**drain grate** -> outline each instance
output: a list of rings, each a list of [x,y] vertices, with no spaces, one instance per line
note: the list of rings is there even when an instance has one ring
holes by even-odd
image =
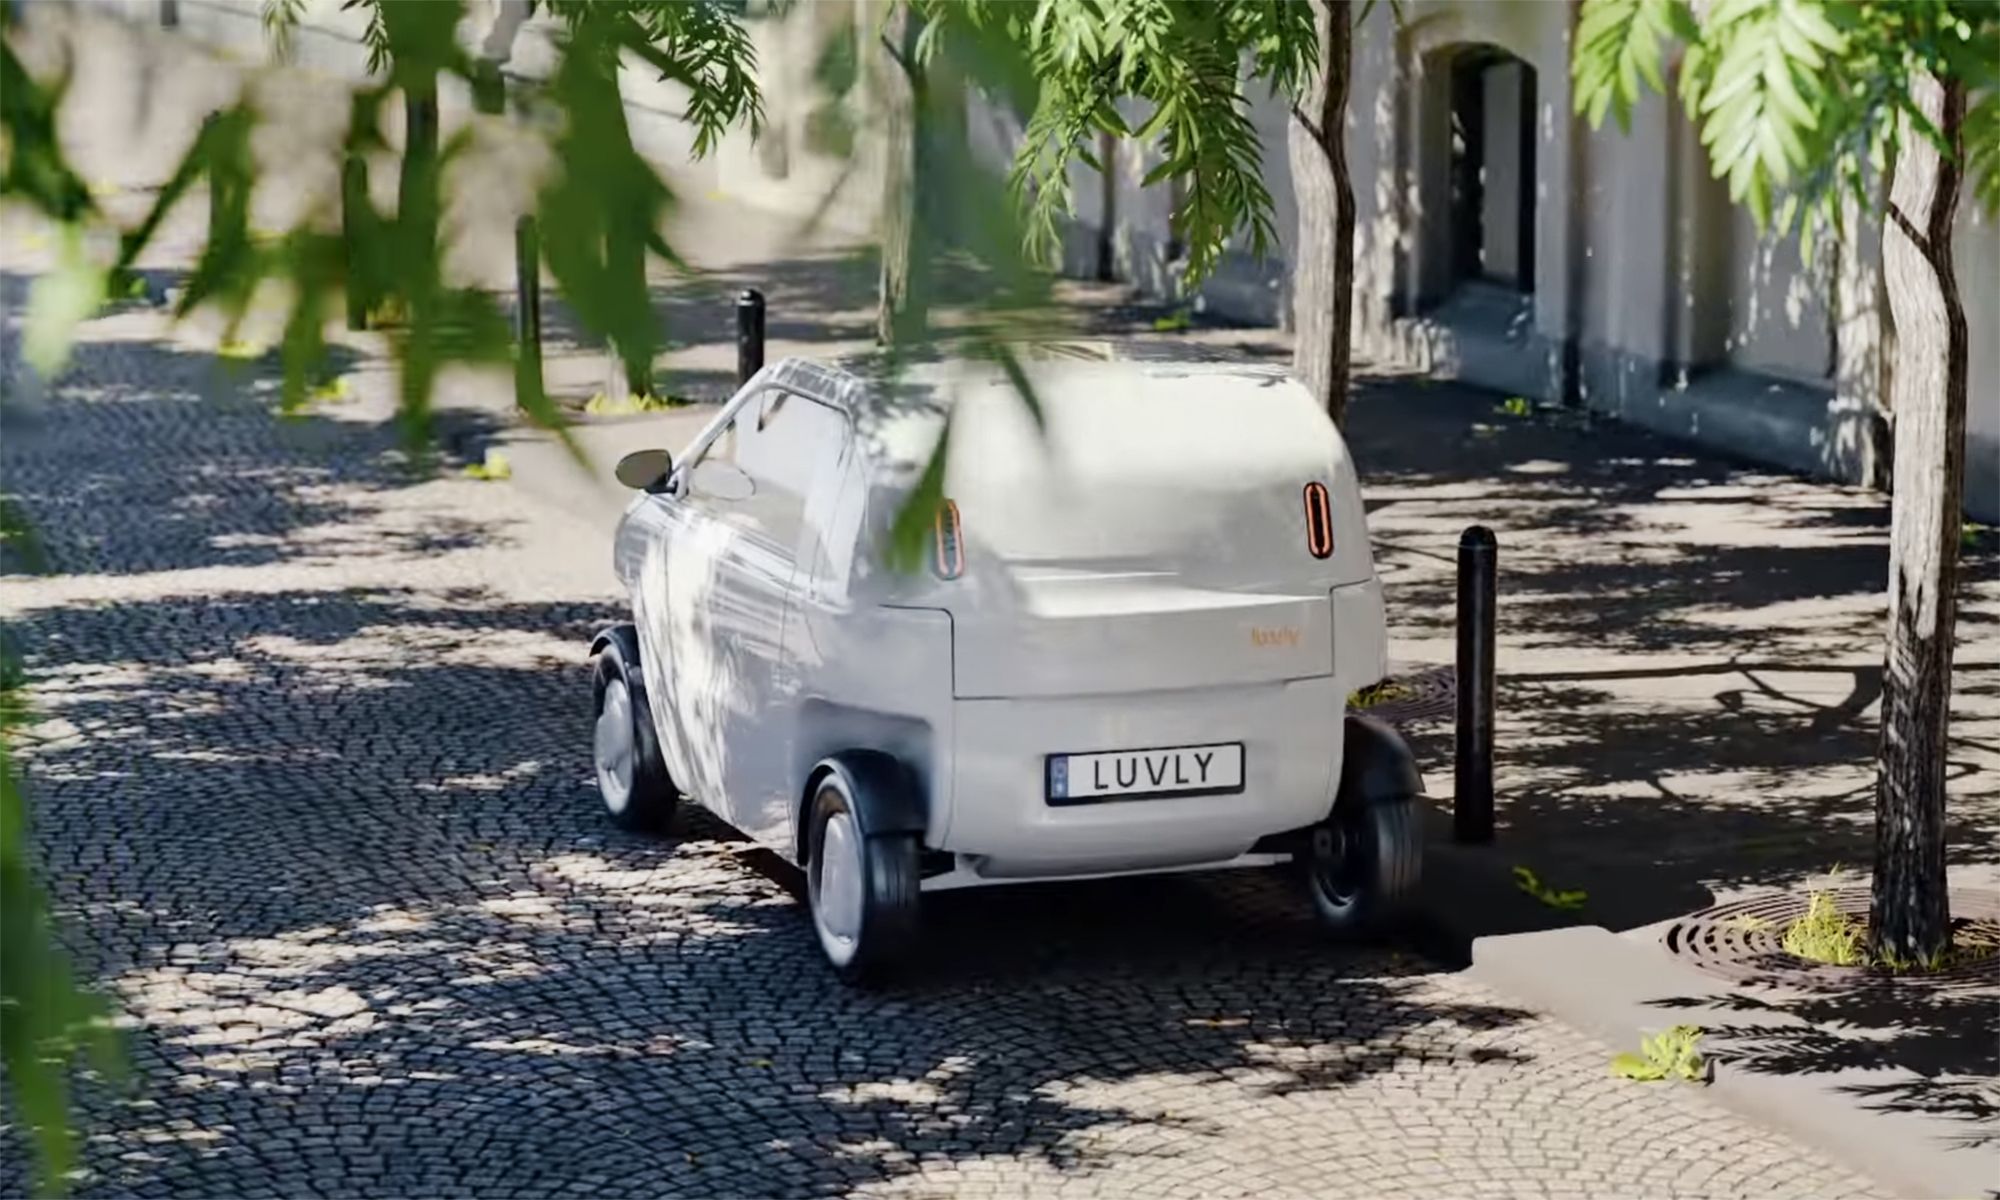
[[[1781,948],[1785,927],[1806,913],[1809,898],[1799,893],[1778,893],[1717,906],[1675,921],[1665,931],[1662,939],[1668,951],[1703,971],[1738,982],[1793,987],[1844,987],[1891,976],[1874,968],[1833,966],[1797,957]],[[1962,949],[1985,946],[1986,951],[1943,971],[1905,979],[1938,986],[2000,986],[2000,893],[1954,889],[1948,893],[1956,944]],[[1866,919],[1871,895],[1865,886],[1830,889],[1827,894],[1841,911]]]
[[[1369,715],[1396,726],[1410,725],[1450,719],[1456,713],[1455,670],[1449,666],[1419,667],[1394,663],[1388,682],[1394,688],[1401,689],[1395,696],[1362,709]]]

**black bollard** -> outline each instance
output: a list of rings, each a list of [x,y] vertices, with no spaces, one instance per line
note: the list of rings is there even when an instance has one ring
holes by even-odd
[[[765,297],[757,289],[746,289],[739,294],[736,303],[738,370],[739,387],[764,366],[765,350]]]
[[[1481,525],[1467,528],[1459,541],[1458,568],[1454,839],[1461,843],[1490,843],[1494,838],[1493,760],[1495,689],[1495,618],[1497,547],[1493,533]]]
[[[516,402],[520,407],[533,411],[539,402],[543,387],[541,336],[542,328],[539,289],[539,243],[536,218],[530,213],[519,218],[516,225],[517,284],[516,329],[518,352],[516,363]]]
[[[344,240],[350,257],[358,253],[357,240],[360,236],[366,206],[369,202],[368,169],[364,158],[356,154],[347,156],[343,161],[341,181],[342,216]],[[349,330],[363,330],[367,328],[368,297],[360,280],[356,279],[353,262],[350,258],[350,270],[346,288],[346,323]]]

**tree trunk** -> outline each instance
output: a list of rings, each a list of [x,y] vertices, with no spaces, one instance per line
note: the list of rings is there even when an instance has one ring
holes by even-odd
[[[1962,176],[1962,124],[1967,100],[1963,82],[1923,75],[1913,82],[1911,99],[1953,146],[1944,156],[1905,119],[1892,182],[1883,253],[1885,282],[1895,331],[1890,397],[1895,421],[1887,647],[1876,802],[1876,845],[1870,930],[1874,949],[1901,961],[1924,962],[1950,947],[1943,846],[1948,711],[1951,684],[1967,394],[1968,335],[1952,263],[1953,222]]]
[[[1337,424],[1344,424],[1350,373],[1355,206],[1346,157],[1344,131],[1353,37],[1350,0],[1312,0],[1318,29],[1319,69],[1290,116],[1287,135],[1288,156],[1297,196],[1298,236],[1293,275],[1294,370]]]
[[[896,344],[908,311],[915,201],[914,193],[920,85],[908,57],[914,47],[917,19],[903,2],[895,2],[881,33],[888,61],[879,73],[884,123],[884,153],[877,342],[882,345]]]
[[[1099,219],[1095,247],[1095,277],[1101,283],[1115,280],[1115,233],[1117,186],[1117,137],[1108,130],[1099,132],[1097,153],[1100,169]]]
[[[439,149],[438,104],[435,77],[411,81],[405,88],[405,150],[399,184],[399,214],[408,213],[415,219],[404,227],[417,236],[435,228],[435,221],[428,219],[426,194],[435,188]]]

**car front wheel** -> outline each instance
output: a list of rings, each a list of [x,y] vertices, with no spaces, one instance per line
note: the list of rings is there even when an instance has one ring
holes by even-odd
[[[680,796],[664,764],[638,667],[615,639],[606,645],[595,661],[593,680],[594,711],[593,762],[595,779],[608,815],[623,828],[656,833],[668,827]]]
[[[1339,804],[1328,818],[1310,830],[1310,845],[1302,860],[1306,882],[1315,911],[1326,928],[1343,935],[1364,935],[1392,926],[1412,904],[1420,879],[1422,844],[1419,805],[1413,798]]]
[[[868,834],[862,827],[848,783],[836,772],[825,777],[814,794],[807,871],[809,903],[818,940],[829,963],[846,982],[862,982],[877,978],[909,957],[917,940],[919,902],[918,838],[908,833]]]

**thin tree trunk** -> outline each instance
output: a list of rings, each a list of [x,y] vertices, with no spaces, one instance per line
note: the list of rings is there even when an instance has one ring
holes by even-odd
[[[1964,83],[1925,75],[1913,81],[1911,99],[1944,135],[1953,152],[1944,156],[1906,120],[1892,182],[1884,248],[1884,272],[1895,333],[1890,389],[1895,431],[1889,583],[1889,618],[1876,803],[1876,846],[1870,930],[1874,949],[1904,961],[1929,961],[1950,944],[1943,847],[1947,737],[1955,619],[1955,584],[1962,502],[1968,359],[1967,327],[1953,268],[1951,238],[1962,173],[1961,130],[1966,104]]]
[[[1099,218],[1095,248],[1095,278],[1102,283],[1115,280],[1115,233],[1117,186],[1117,138],[1108,129],[1099,133],[1097,152],[1100,170],[1100,189]]]
[[[884,153],[877,339],[879,345],[896,344],[908,308],[915,201],[916,142],[918,135],[917,109],[920,87],[907,55],[914,49],[916,20],[905,3],[895,2],[881,34],[889,62],[880,71],[884,129]]]
[[[1338,426],[1344,422],[1350,375],[1355,206],[1346,157],[1344,131],[1351,64],[1353,28],[1350,0],[1312,0],[1318,29],[1319,69],[1288,121],[1288,156],[1297,196],[1299,230],[1293,276],[1294,334],[1294,370]]]

